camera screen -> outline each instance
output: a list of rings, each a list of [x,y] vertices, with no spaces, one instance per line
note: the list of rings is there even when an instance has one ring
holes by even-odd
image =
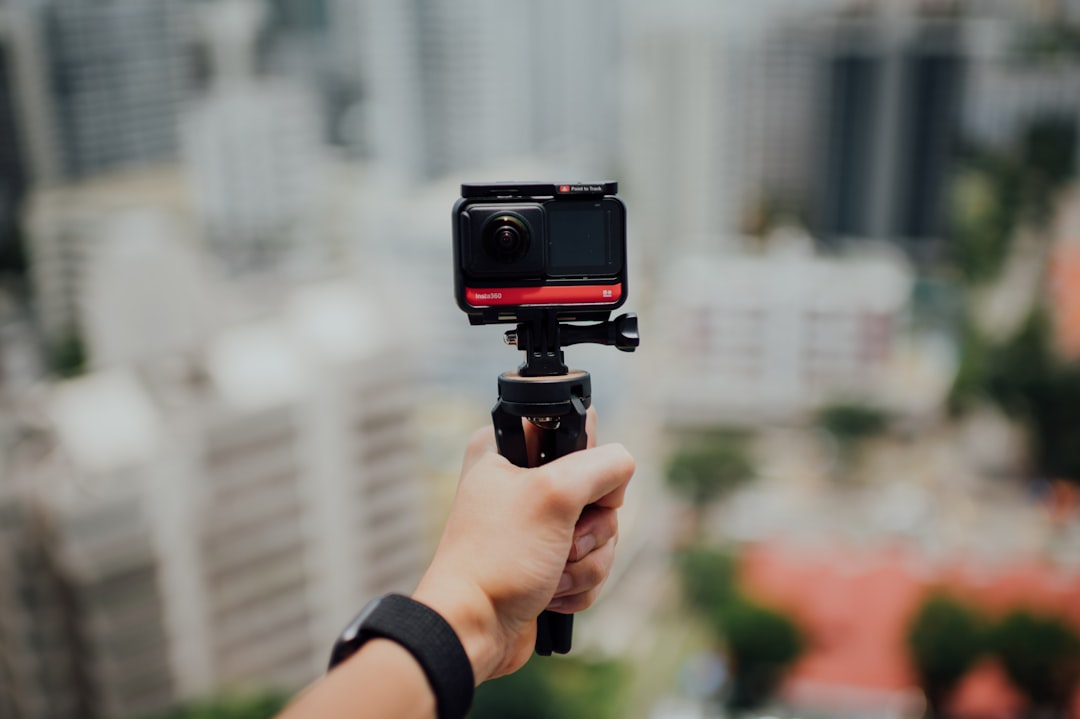
[[[548,204],[550,241],[549,250],[549,271],[555,275],[570,275],[609,271],[611,256],[608,213],[601,203],[592,202],[578,203],[561,202]]]

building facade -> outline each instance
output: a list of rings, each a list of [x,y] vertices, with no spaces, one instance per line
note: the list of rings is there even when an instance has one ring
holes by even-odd
[[[36,496],[4,495],[0,560],[0,632],[15,639],[0,650],[0,684],[10,689],[10,717],[41,719],[66,716],[135,717],[161,710],[181,700],[217,693],[266,689],[294,692],[323,672],[333,638],[368,597],[389,591],[411,591],[432,546],[424,481],[419,465],[414,422],[418,398],[414,372],[394,337],[358,320],[353,308],[363,305],[363,294],[347,283],[332,282],[293,294],[279,322],[227,328],[207,339],[204,360],[101,370],[54,386],[33,414],[49,418],[44,441],[54,448],[37,464]]]
[[[735,251],[693,257],[672,265],[664,274],[658,290],[654,322],[661,331],[655,340],[662,348],[664,373],[658,396],[666,422],[675,425],[753,424],[797,420],[826,403],[847,400],[888,403],[888,378],[901,353],[900,343],[912,277],[905,260],[889,253],[841,258],[816,256],[807,238],[794,238],[786,243],[775,237],[765,252]]]

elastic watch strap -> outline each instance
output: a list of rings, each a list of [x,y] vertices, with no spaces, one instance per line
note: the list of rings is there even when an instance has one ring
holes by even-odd
[[[463,719],[471,706],[474,690],[474,676],[469,659],[458,637],[450,625],[433,609],[408,597],[397,594],[389,594],[372,602],[345,631],[332,653],[330,669],[351,655],[365,642],[377,637],[390,639],[405,648],[416,660],[426,676],[435,696],[439,719]]]

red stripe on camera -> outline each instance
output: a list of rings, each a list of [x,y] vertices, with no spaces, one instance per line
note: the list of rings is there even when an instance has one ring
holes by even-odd
[[[623,284],[605,285],[552,286],[495,288],[465,288],[465,298],[468,304],[474,307],[524,306],[535,305],[572,305],[611,304],[621,299]]]

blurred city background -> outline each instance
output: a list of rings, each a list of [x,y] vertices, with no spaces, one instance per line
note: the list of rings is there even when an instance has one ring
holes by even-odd
[[[631,310],[640,313],[643,345],[634,356],[595,346],[568,349],[569,363],[592,372],[602,437],[627,444],[640,466],[622,517],[619,559],[599,604],[578,617],[571,657],[533,660],[520,674],[481,687],[472,716],[529,719],[1080,717],[1080,185],[1080,3],[1069,0],[458,0],[0,0],[0,719],[257,719],[321,673],[337,632],[373,594],[412,589],[435,545],[469,433],[488,422],[498,374],[520,362],[497,327],[471,327],[453,302],[449,213],[462,181],[616,179],[630,214]]]

